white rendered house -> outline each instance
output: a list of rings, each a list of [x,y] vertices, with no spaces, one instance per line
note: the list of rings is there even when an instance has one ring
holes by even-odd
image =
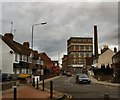
[[[99,56],[97,60],[96,58],[93,62],[93,66],[99,68],[101,68],[101,65],[103,65],[107,66],[109,63],[109,65],[111,69],[112,59],[112,58],[115,53],[115,52],[108,48],[108,49],[101,54]]]
[[[12,49],[2,40],[2,37],[0,37],[0,41],[2,48],[1,46],[0,55],[0,61],[3,63],[0,64],[1,72],[2,73],[8,73],[13,74],[13,65],[15,57],[15,56]]]

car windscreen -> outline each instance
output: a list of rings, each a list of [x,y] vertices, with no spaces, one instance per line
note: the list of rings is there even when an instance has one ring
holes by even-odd
[[[88,78],[87,75],[79,75],[79,78]]]

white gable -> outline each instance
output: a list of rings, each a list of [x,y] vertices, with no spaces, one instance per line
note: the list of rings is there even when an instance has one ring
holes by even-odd
[[[4,42],[0,39],[0,44],[1,42],[2,46],[0,49],[1,49],[0,52],[0,62],[3,62],[1,63],[0,64],[0,68],[2,69],[1,72],[4,73],[13,73],[13,64],[14,58],[14,54],[12,54],[9,52],[13,50]]]
[[[112,56],[116,53],[111,50],[109,48],[108,50],[101,54],[98,59],[98,65],[97,63],[98,67],[101,67],[102,64],[107,65],[109,64],[111,67],[112,61]]]

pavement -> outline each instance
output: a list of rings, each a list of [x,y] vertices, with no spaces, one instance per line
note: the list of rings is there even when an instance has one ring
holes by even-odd
[[[45,88],[43,92],[42,87],[42,85],[39,85],[39,89],[36,89],[36,87],[34,87],[30,84],[24,85],[23,84],[17,87],[17,100],[19,98],[21,100],[25,99],[25,100],[29,99],[28,100],[32,99],[33,100],[39,99],[40,100],[41,99],[42,100],[46,99],[44,100],[52,100],[50,99],[54,100],[55,99],[56,100],[61,98],[66,95],[68,98],[67,94],[65,94],[55,91],[53,91],[53,98],[50,98],[50,90],[49,90]],[[2,91],[2,96],[0,96],[2,99],[0,100],[9,100],[7,99],[12,100],[13,100],[14,96],[14,91],[12,88],[7,90]],[[61,77],[59,76],[56,77],[44,80],[46,81],[44,82],[48,82],[55,79]],[[41,81],[38,83],[43,83]]]
[[[103,85],[111,86],[120,87],[120,83],[113,83],[106,81],[99,81],[92,76],[89,76],[89,77],[93,83]]]

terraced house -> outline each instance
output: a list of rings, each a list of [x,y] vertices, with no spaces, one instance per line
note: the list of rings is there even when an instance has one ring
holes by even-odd
[[[29,74],[37,74],[36,70],[37,71],[40,71],[38,70],[42,68],[44,69],[48,69],[48,70],[52,69],[52,62],[48,56],[44,53],[39,54],[38,51],[34,50],[33,52],[33,50],[29,48],[29,43],[27,42],[22,43],[24,44],[17,43],[19,42],[14,41],[14,37],[12,33],[5,33],[4,36],[0,35],[0,43],[2,43],[2,47],[0,53],[2,64],[0,65],[1,73],[16,74],[22,74],[20,73]]]

